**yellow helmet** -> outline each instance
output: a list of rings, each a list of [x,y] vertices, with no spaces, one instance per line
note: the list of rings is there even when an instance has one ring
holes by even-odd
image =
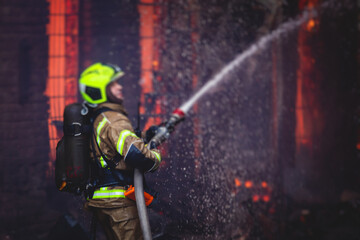
[[[82,96],[85,101],[92,104],[99,104],[107,101],[106,90],[107,85],[113,81],[118,79],[124,75],[124,72],[117,66],[109,64],[99,63],[95,63],[84,70],[81,74],[79,80],[79,89]]]

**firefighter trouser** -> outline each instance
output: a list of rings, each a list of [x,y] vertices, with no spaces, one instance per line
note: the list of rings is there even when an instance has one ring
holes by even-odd
[[[103,229],[108,240],[139,240],[143,239],[142,232],[136,206],[128,206],[130,207],[110,208],[112,209],[100,208],[91,208],[96,217],[98,222],[100,223]]]

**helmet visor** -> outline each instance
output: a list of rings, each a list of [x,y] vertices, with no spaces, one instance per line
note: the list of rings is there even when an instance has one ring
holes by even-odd
[[[122,81],[122,79],[120,83],[120,79],[126,74],[122,71],[118,71],[120,72],[115,73],[113,77],[111,78],[111,82],[116,81],[120,84]]]

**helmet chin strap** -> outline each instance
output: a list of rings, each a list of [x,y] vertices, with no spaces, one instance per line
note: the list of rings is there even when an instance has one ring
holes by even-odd
[[[109,84],[106,88],[106,94],[108,102],[119,104],[122,104],[123,102],[123,100],[121,99],[116,98],[111,92],[110,89]]]

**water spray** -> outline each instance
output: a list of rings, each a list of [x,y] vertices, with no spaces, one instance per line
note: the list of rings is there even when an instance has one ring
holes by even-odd
[[[222,68],[220,72],[215,75],[203,86],[187,101],[178,109],[186,114],[196,102],[207,93],[220,82],[232,71],[242,65],[247,59],[255,54],[259,51],[265,49],[268,44],[274,39],[280,37],[283,33],[288,32],[296,28],[308,20],[312,18],[317,16],[317,13],[314,9],[310,10],[304,11],[302,15],[298,18],[287,22],[280,25],[277,29],[266,35],[262,37],[257,41],[251,45],[243,52],[236,56],[232,61]]]
[[[267,45],[270,42],[284,33],[294,29],[309,19],[317,15],[316,11],[312,10],[313,11],[305,11],[301,17],[295,20],[290,21],[283,24],[277,29],[269,34],[261,38],[246,50],[240,54],[232,61],[228,64],[218,73],[212,78],[197,92],[187,101],[173,112],[164,126],[159,127],[154,137],[150,141],[148,145],[149,148],[155,148],[168,139],[178,124],[185,119],[185,116],[196,102],[207,93],[221,81],[223,80],[226,75],[236,68],[240,66],[250,57],[260,50],[263,50]],[[143,174],[137,169],[135,169],[134,176],[135,194],[141,227],[143,232],[143,236],[145,240],[151,240],[152,238],[144,197],[143,184]]]

